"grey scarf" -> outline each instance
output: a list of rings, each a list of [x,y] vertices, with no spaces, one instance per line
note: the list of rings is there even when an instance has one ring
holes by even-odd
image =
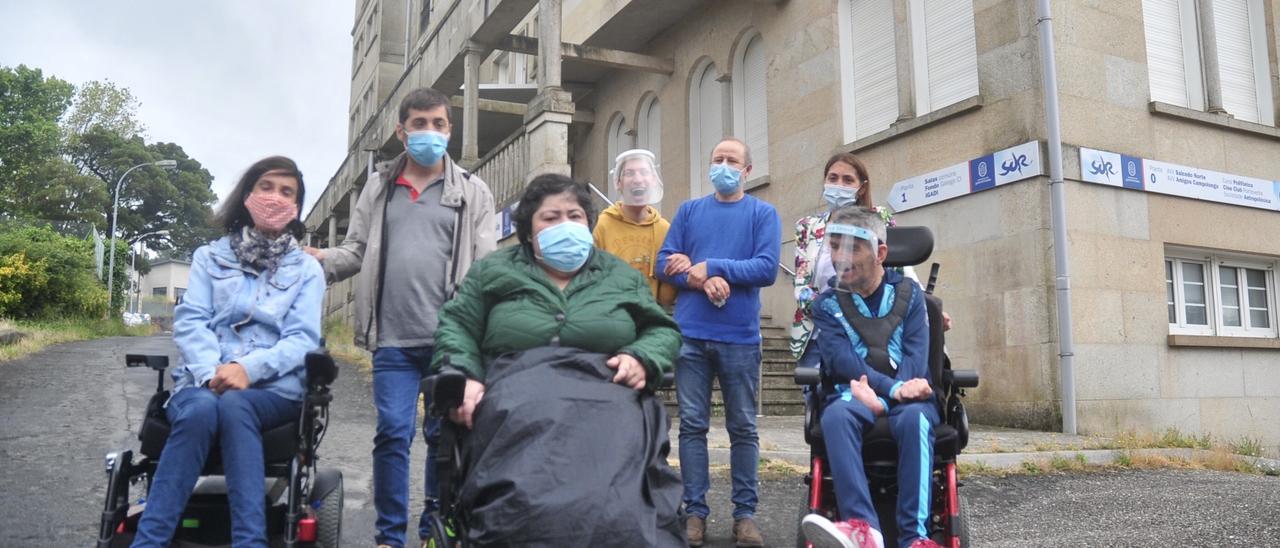
[[[291,250],[298,247],[297,241],[292,234],[286,232],[273,239],[269,239],[253,228],[246,226],[238,233],[232,233],[230,237],[230,245],[240,263],[245,266],[266,274],[267,278],[274,275],[283,257]]]

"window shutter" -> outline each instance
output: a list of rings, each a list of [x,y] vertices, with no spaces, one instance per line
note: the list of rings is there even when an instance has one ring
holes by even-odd
[[[625,140],[626,136],[623,132],[624,120],[623,116],[616,116],[609,126],[607,137],[608,139],[606,165],[605,190],[612,199],[618,199],[616,186],[614,183],[614,175],[612,172],[617,155],[626,149]]]
[[[924,0],[925,61],[928,73],[927,91],[927,103],[917,114],[934,111],[978,94],[978,80],[974,18],[972,2],[953,0]]]
[[[853,103],[856,138],[861,138],[888,128],[898,117],[898,90],[894,30],[893,0],[850,0]]]
[[[651,98],[646,106],[641,116],[644,130],[641,136],[643,140],[638,146],[654,153],[655,157],[660,163],[660,137],[661,133],[660,106],[657,98]]]
[[[690,183],[691,197],[699,197],[707,193],[707,166],[711,152],[724,133],[723,112],[723,92],[722,84],[716,80],[716,71],[713,64],[708,64],[697,78],[696,83],[690,95]]]
[[[1149,86],[1152,100],[1200,110],[1204,108],[1200,71],[1198,36],[1193,0],[1142,0],[1149,79]]]
[[[766,67],[761,38],[755,37],[747,46],[744,52],[742,73],[744,80],[742,84],[745,128],[742,136],[751,149],[753,164],[752,176],[768,175],[769,169],[769,161],[766,86]]]
[[[1268,64],[1264,56],[1258,56],[1259,51],[1265,54],[1265,46],[1261,48],[1255,47],[1251,15],[1260,22],[1263,16],[1260,3],[1249,0],[1214,0],[1213,5],[1214,24],[1217,41],[1219,69],[1224,109],[1234,117],[1251,122],[1272,124],[1273,120],[1263,120],[1260,91],[1257,66]],[[1269,92],[1265,100],[1270,101]]]

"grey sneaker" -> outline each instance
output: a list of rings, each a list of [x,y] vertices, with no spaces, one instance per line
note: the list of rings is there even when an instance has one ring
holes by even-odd
[[[700,547],[704,544],[705,530],[705,519],[701,517],[691,515],[687,517],[686,528],[687,542],[690,547]]]
[[[758,527],[751,517],[735,520],[733,528],[733,532],[735,543],[738,548],[763,548],[764,544],[763,536]]]

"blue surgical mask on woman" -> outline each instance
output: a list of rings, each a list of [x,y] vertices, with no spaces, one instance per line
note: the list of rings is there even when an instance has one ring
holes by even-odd
[[[446,152],[449,136],[433,130],[426,130],[407,133],[406,147],[410,155],[417,164],[424,167],[434,166]]]
[[[709,178],[717,193],[724,195],[729,195],[735,193],[740,185],[741,171],[729,166],[724,163],[717,163],[711,165],[709,169]]]
[[[586,225],[572,221],[567,221],[541,230],[536,236],[540,252],[540,260],[548,266],[560,272],[567,273],[574,273],[583,266],[589,257],[594,245],[593,237]]]
[[[856,203],[857,197],[857,189],[840,185],[824,184],[823,198],[833,209],[842,207]]]

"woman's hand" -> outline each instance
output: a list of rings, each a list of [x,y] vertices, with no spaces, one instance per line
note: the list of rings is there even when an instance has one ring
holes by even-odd
[[[942,318],[943,328],[944,332],[950,330],[952,326],[952,318],[946,311],[942,311]]]
[[[688,271],[692,264],[688,256],[680,253],[676,253],[668,256],[666,262],[664,273],[668,276],[674,276]]]
[[[484,384],[469,378],[466,382],[463,401],[459,407],[450,411],[450,418],[456,423],[463,425],[468,429],[471,429],[473,424],[473,416],[475,409],[484,396],[485,388]]]
[[[221,394],[229,390],[242,390],[248,388],[250,383],[247,374],[242,365],[236,362],[230,362],[216,367],[215,374],[208,382],[208,387],[216,393]]]
[[[630,355],[626,354],[618,354],[607,360],[606,365],[611,368],[617,370],[612,382],[624,385],[635,390],[641,390],[645,387],[647,374],[643,366],[637,359]]]

